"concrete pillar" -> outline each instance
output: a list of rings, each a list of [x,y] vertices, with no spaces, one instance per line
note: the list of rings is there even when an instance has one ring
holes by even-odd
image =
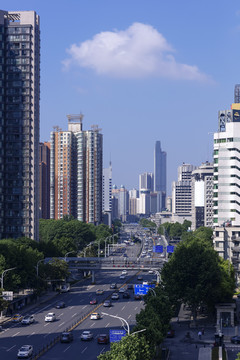
[[[92,284],[96,283],[95,282],[95,273],[96,272],[92,271]]]

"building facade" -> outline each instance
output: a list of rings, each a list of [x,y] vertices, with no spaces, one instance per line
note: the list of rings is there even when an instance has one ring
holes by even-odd
[[[167,180],[167,175],[166,160],[167,156],[165,152],[161,150],[161,143],[160,141],[156,141],[154,151],[154,182],[153,191],[158,194],[157,197],[157,201],[156,205],[157,207],[156,212],[159,212],[165,209],[166,205]]]
[[[0,125],[1,129],[0,150],[1,154],[0,173],[0,238],[17,238],[23,236],[39,241],[39,119],[40,87],[40,18],[34,11],[6,11],[0,10],[0,85],[0,96],[3,101],[0,102]]]
[[[179,216],[183,217],[188,216],[192,216],[192,172],[196,167],[192,165],[183,163],[183,165],[179,166],[178,171],[178,182],[173,182],[172,187],[172,213]]]
[[[51,133],[51,154],[50,161],[51,165],[50,174],[50,214],[51,218],[59,219],[64,217],[64,215],[71,215],[78,220],[90,223],[97,224],[101,223],[102,215],[102,158],[103,146],[102,135],[96,125],[92,130],[82,131],[82,114],[79,115],[68,115],[68,131],[62,131],[59,129]]]
[[[50,219],[50,142],[43,142],[45,143],[40,143],[39,150],[39,206],[40,218],[46,219]]]
[[[192,171],[192,231],[202,226],[209,227],[213,228],[213,164],[207,163],[202,164],[202,165],[196,169]]]

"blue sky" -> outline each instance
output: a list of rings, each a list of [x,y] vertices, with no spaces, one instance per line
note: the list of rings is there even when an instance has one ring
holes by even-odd
[[[65,1],[47,0],[1,0],[1,10],[34,10],[40,15],[41,39],[41,141],[48,141],[54,125],[60,126],[63,130],[67,129],[67,114],[84,113],[83,126],[84,130],[90,129],[91,125],[96,124],[102,129],[104,140],[104,167],[107,167],[111,158],[113,170],[113,182],[119,186],[123,184],[128,189],[138,186],[138,174],[153,171],[153,153],[155,140],[160,140],[163,150],[167,152],[167,171],[168,193],[170,194],[172,181],[177,180],[177,167],[184,162],[198,166],[203,162],[212,160],[213,132],[217,131],[217,110],[228,109],[233,101],[234,85],[240,82],[239,69],[240,65],[240,3],[236,0],[181,0],[71,0]]]

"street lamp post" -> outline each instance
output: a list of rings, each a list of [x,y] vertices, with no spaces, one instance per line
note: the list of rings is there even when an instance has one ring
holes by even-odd
[[[10,268],[3,271],[1,277],[1,287],[3,290],[3,284],[4,276],[6,273],[6,272],[16,269],[16,267],[12,268]]]
[[[67,256],[71,253],[74,253],[75,251],[74,249],[73,251],[67,252],[64,257],[65,263],[67,260],[66,261]]]
[[[39,270],[38,269],[40,262],[44,261],[46,259],[42,259],[38,261],[36,266],[36,270],[37,276],[38,278]]]
[[[113,315],[102,312],[103,315],[106,315],[111,317],[116,318],[120,320],[126,324],[127,326],[127,330],[129,336],[130,334],[130,328],[128,323],[125,319],[118,316]]]

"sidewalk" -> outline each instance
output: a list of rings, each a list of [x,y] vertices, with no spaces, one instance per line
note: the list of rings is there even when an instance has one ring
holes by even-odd
[[[16,310],[15,313],[20,313],[23,315],[24,315],[30,312],[30,310],[31,310],[39,305],[44,303],[58,296],[58,292],[54,291],[47,291],[36,299],[35,301],[25,306],[20,310]],[[0,318],[0,326],[3,326],[4,328],[4,324],[5,324],[11,320],[11,316],[3,316],[1,317]],[[14,316],[14,313],[13,314]]]

